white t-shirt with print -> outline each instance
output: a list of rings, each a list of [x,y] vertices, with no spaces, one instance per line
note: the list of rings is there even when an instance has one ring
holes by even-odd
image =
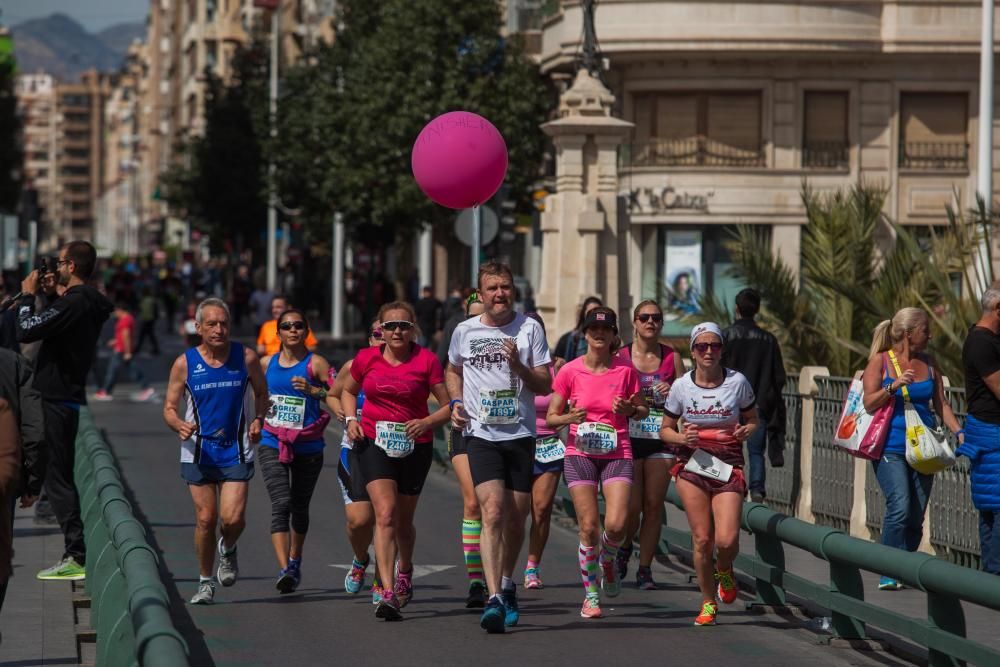
[[[458,324],[450,341],[448,357],[451,364],[463,370],[463,402],[470,421],[463,434],[488,440],[500,441],[535,436],[535,394],[525,387],[521,378],[511,371],[503,349],[503,341],[515,339],[521,362],[530,369],[551,364],[549,348],[539,322],[518,313],[511,322],[501,327],[487,326],[481,322],[481,317],[473,317]]]
[[[755,397],[752,387],[743,374],[731,369],[725,369],[725,379],[720,386],[713,388],[700,387],[694,381],[694,371],[687,372],[672,385],[665,404],[665,411],[675,418],[680,418],[701,428],[709,429],[732,430],[740,424],[740,412],[754,406]]]

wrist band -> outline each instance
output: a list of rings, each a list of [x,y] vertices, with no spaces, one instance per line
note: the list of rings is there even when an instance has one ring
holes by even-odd
[[[960,435],[964,435],[965,434],[965,430],[964,428],[962,429],[957,430],[959,431],[954,432],[954,434],[956,437]]]
[[[449,403],[449,407],[450,409],[454,409],[455,405],[461,403],[464,405],[464,401],[461,399],[452,399]]]

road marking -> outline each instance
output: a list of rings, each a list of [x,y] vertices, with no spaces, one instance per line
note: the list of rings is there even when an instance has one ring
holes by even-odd
[[[424,565],[414,564],[414,570],[412,578],[415,579],[431,575],[451,569],[455,568],[455,565]],[[329,564],[330,567],[347,570],[351,570],[352,564]]]

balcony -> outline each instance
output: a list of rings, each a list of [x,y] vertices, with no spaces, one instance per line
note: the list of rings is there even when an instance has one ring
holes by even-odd
[[[899,168],[906,169],[932,171],[968,171],[969,165],[969,144],[962,142],[911,142],[901,141],[899,145]]]
[[[623,167],[721,167],[750,168],[767,166],[763,147],[738,147],[722,143],[704,136],[699,136],[687,139],[661,140],[623,146],[621,158]]]
[[[849,165],[849,146],[843,142],[807,142],[803,148],[802,153],[802,164],[803,168],[826,169],[847,169]]]

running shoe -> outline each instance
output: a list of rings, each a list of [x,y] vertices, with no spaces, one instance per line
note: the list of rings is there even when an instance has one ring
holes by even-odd
[[[580,612],[581,617],[586,618],[602,618],[602,612],[600,608],[600,598],[598,593],[587,593]]]
[[[223,538],[220,537],[218,541],[219,564],[217,572],[217,577],[222,586],[228,587],[234,585],[238,576],[238,567],[237,550],[235,546],[226,554],[223,544]]]
[[[505,616],[504,620],[505,626],[510,627],[516,626],[519,620],[519,610],[516,589],[501,591],[500,597],[505,609]]]
[[[156,393],[154,387],[148,387],[140,391],[132,396],[132,400],[138,402],[146,402],[152,400],[155,396]]]
[[[633,548],[631,544],[621,546],[615,558],[615,563],[617,571],[617,578],[619,581],[623,581],[627,578],[629,562],[633,552]]]
[[[466,603],[466,608],[485,608],[487,598],[487,591],[484,584],[480,582],[474,582],[470,585]]]
[[[505,620],[506,612],[503,602],[499,596],[492,596],[486,604],[485,609],[481,617],[480,626],[490,634],[497,634],[505,632]]]
[[[621,587],[620,582],[617,577],[617,571],[616,562],[612,560],[601,562],[602,576],[601,588],[607,596],[612,598],[619,595]]]
[[[37,573],[36,578],[40,580],[67,581],[84,580],[86,577],[85,567],[77,562],[73,556],[67,556],[52,566],[42,570]]]
[[[725,604],[731,604],[736,601],[738,593],[738,589],[733,570],[731,569],[727,571],[716,570],[715,577],[718,582],[717,593],[718,599]]]
[[[385,589],[375,611],[375,616],[386,621],[398,621],[402,620],[402,615],[400,611],[400,604],[391,590]]]
[[[639,566],[636,575],[636,581],[637,587],[641,590],[657,590],[658,587],[653,579],[651,569],[650,567]]]
[[[887,590],[894,591],[899,590],[903,588],[902,584],[896,580],[885,576],[882,576],[880,580],[878,587],[879,590]]]
[[[377,562],[374,569],[373,581],[371,590],[372,596],[372,604],[377,605],[381,601],[382,595],[382,588],[378,573]]]
[[[699,626],[716,625],[717,606],[714,601],[704,600],[702,606],[701,611],[694,621],[694,625]]]
[[[540,589],[545,588],[539,574],[539,568],[535,567],[536,568],[526,568],[524,572],[524,589]]]
[[[393,591],[395,597],[398,601],[399,608],[405,607],[412,598],[413,594],[412,576],[413,572],[412,567],[409,572],[403,572],[397,571],[397,576]]]
[[[208,605],[213,604],[216,587],[212,580],[200,581],[196,594],[190,599],[190,604],[195,605]]]
[[[107,392],[103,390],[98,390],[94,395],[94,400],[99,401],[105,402],[113,400],[113,396]]]
[[[351,568],[345,577],[344,584],[346,592],[353,595],[359,593],[363,587],[365,582],[367,568],[371,561],[370,557],[364,564],[353,558]]]

